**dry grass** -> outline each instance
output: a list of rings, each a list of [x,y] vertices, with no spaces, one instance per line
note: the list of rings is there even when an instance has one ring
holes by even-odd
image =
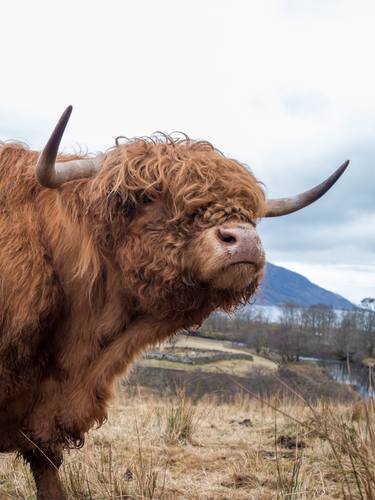
[[[329,499],[333,498],[374,499],[375,486],[375,412],[373,403],[358,403],[346,405],[321,403],[310,406],[298,399],[270,399],[266,402],[239,396],[230,404],[217,404],[214,399],[205,399],[194,405],[182,393],[173,399],[160,398],[139,390],[138,396],[128,397],[120,396],[111,409],[108,422],[101,428],[90,433],[84,448],[67,455],[61,474],[69,499],[250,499]],[[0,498],[34,499],[33,484],[27,468],[12,455],[2,455],[0,459]]]
[[[177,394],[175,398],[167,404],[165,412],[163,408],[161,415],[161,419],[164,419],[166,424],[165,434],[166,442],[171,445],[176,444],[180,444],[192,443],[192,440],[195,429],[199,422],[196,412],[196,408],[187,397],[184,391],[182,389],[177,391]]]

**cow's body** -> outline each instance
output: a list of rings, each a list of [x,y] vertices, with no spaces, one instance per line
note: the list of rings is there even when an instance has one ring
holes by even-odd
[[[97,201],[88,180],[68,184],[57,191],[44,189],[35,181],[34,170],[38,155],[21,146],[6,144],[0,147],[0,272],[1,279],[0,390],[0,451],[20,451],[32,465],[40,449],[58,466],[63,446],[81,446],[85,434],[94,424],[103,422],[106,416],[106,405],[116,376],[124,373],[135,356],[149,345],[164,339],[178,330],[201,322],[219,303],[222,295],[224,308],[234,306],[243,296],[222,292],[212,294],[208,288],[199,291],[190,284],[183,284],[177,274],[184,275],[182,271],[174,268],[177,262],[169,266],[169,272],[176,272],[176,277],[160,275],[167,270],[162,253],[159,261],[144,248],[132,256],[114,259],[111,252],[126,252],[126,232],[140,238],[133,246],[142,245],[141,231],[155,222],[155,210],[147,207],[126,209],[113,222],[102,222],[101,199]],[[108,236],[104,234],[106,224],[122,225],[119,241],[108,242]],[[157,227],[155,233],[150,232],[150,244],[154,252],[163,238],[163,227]],[[153,265],[163,267],[147,277],[148,268]],[[106,203],[120,203],[108,196]],[[144,286],[152,284],[154,290],[143,290]],[[95,226],[100,224],[102,232],[97,235]],[[139,222],[134,225],[134,209]],[[175,251],[172,240],[169,244],[171,252]],[[252,294],[255,284],[246,294]],[[142,269],[143,277],[136,276]],[[132,266],[140,259],[139,266]],[[156,276],[162,276],[158,284]]]
[[[116,379],[147,346],[160,342],[180,329],[199,324],[215,309],[229,310],[250,299],[258,286],[264,266],[264,254],[255,229],[256,220],[265,213],[265,196],[254,176],[238,162],[226,158],[206,142],[165,139],[139,139],[116,147],[100,157],[100,167],[94,176],[62,183],[59,189],[45,189],[35,179],[35,168],[39,154],[16,144],[0,144],[0,452],[18,451],[30,464],[36,481],[39,499],[63,498],[57,474],[64,447],[82,446],[85,433],[95,424],[105,421],[107,403]],[[59,167],[65,177],[68,167],[86,168],[86,158],[60,157]],[[48,180],[38,161],[37,178],[51,188],[60,184]],[[269,212],[280,211],[279,202]],[[91,173],[94,160],[88,160]]]
[[[86,234],[85,222],[73,220],[71,207],[65,207],[60,192],[43,190],[35,181],[34,171],[37,154],[16,145],[0,146],[0,229],[1,323],[0,346],[0,451],[34,448],[27,438],[38,444],[58,440],[68,443],[79,443],[84,434],[95,421],[101,422],[105,417],[104,405],[107,398],[93,379],[92,386],[84,383],[86,373],[111,345],[114,339],[123,337],[122,349],[129,353],[120,371],[125,369],[133,356],[147,344],[148,339],[131,348],[124,333],[139,312],[133,298],[129,297],[123,287],[119,272],[109,261],[100,261],[89,229]],[[90,279],[96,272],[105,275],[105,279],[100,276],[90,290]],[[167,327],[160,336],[169,334]],[[103,266],[100,270],[94,270],[94,266]],[[82,393],[91,393],[86,399]]]

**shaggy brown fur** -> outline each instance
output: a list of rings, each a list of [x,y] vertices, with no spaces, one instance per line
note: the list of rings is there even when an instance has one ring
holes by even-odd
[[[134,358],[148,346],[161,341],[178,330],[198,324],[213,310],[221,308],[227,311],[250,299],[256,289],[262,273],[262,266],[257,270],[250,285],[241,290],[216,289],[200,278],[203,266],[212,266],[212,272],[220,272],[220,264],[205,254],[201,239],[205,230],[228,221],[243,221],[254,224],[264,211],[264,194],[252,174],[241,164],[222,155],[207,142],[166,138],[135,139],[106,152],[103,168],[94,178],[67,183],[57,190],[44,189],[35,181],[34,170],[38,154],[18,144],[0,144],[0,270],[1,284],[0,307],[0,451],[19,451],[31,465],[38,488],[39,498],[63,498],[56,471],[61,461],[63,446],[82,446],[85,433],[96,423],[100,424],[106,419],[106,406],[115,378],[125,373]],[[73,159],[67,156],[58,161]]]

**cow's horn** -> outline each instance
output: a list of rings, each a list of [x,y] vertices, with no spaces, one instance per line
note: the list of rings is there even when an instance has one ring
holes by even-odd
[[[273,217],[286,215],[299,210],[311,204],[320,198],[328,191],[344,172],[349,164],[349,161],[344,162],[333,174],[320,184],[309,190],[291,198],[287,198],[271,199],[267,200],[266,209],[264,217]]]
[[[102,167],[98,157],[79,160],[73,160],[59,163],[55,163],[60,143],[64,132],[72,111],[72,106],[68,106],[62,115],[50,137],[45,147],[39,157],[36,167],[36,177],[39,183],[44,186],[50,188],[57,188],[66,182],[71,180],[89,177],[95,174]]]

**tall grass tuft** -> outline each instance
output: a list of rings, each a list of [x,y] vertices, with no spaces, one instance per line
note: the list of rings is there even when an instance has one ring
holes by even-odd
[[[185,391],[181,389],[177,393],[176,397],[169,404],[166,410],[166,418],[165,439],[168,444],[185,444],[192,441],[192,437],[195,429],[198,423],[198,419],[196,410],[191,401],[186,395]]]
[[[375,500],[375,403],[373,399],[369,399],[358,404],[353,410],[349,416],[349,418],[345,418],[330,411],[327,419],[324,423],[325,431],[325,436],[328,440],[334,457],[338,467],[342,475],[342,490],[343,498],[358,499]]]

